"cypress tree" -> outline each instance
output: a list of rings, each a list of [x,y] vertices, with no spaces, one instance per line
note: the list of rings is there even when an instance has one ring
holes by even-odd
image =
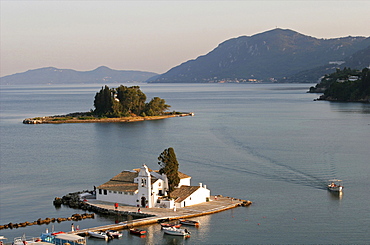
[[[159,162],[157,163],[162,167],[159,171],[160,174],[165,173],[168,179],[169,189],[169,191],[168,189],[169,194],[177,187],[180,182],[180,179],[178,174],[178,170],[179,166],[174,150],[171,146],[170,148],[166,149],[162,152],[158,158]]]

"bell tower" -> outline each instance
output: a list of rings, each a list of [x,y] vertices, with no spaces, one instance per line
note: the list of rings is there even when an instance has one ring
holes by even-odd
[[[144,163],[143,165],[140,169],[138,176],[138,194],[139,206],[142,207],[147,207],[151,208],[152,206],[151,187],[151,176],[149,172],[148,168]]]

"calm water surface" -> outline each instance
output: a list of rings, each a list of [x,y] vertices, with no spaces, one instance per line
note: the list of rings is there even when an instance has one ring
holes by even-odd
[[[94,94],[102,87],[98,85],[11,87],[6,85],[1,88],[0,157],[1,162],[0,181],[0,224],[15,223],[50,217],[67,217],[84,211],[63,207],[56,210],[52,204],[54,197],[71,192],[92,188],[105,182],[122,170],[137,168],[144,163],[153,169],[158,169],[157,157],[165,148],[174,147],[179,162],[181,171],[192,176],[193,186],[201,182],[210,188],[213,195],[219,194],[253,201],[253,205],[247,208],[241,207],[208,216],[198,217],[202,224],[199,229],[191,228],[192,237],[185,239],[164,235],[157,225],[142,227],[148,230],[148,235],[144,238],[129,235],[126,230],[122,239],[108,242],[112,244],[238,244],[242,243],[253,244],[368,244],[370,240],[370,200],[369,193],[370,177],[370,105],[355,103],[334,103],[312,100],[319,95],[306,93],[310,84],[139,84],[149,99],[155,96],[161,97],[177,111],[193,111],[196,117],[173,118],[165,120],[131,123],[93,124],[22,125],[23,118],[92,110]],[[11,239],[20,235],[37,236],[52,225],[0,230],[0,234]],[[98,216],[94,219],[75,222],[81,229],[121,221],[117,218]],[[345,187],[343,195],[339,197],[326,191],[326,181],[332,178],[343,179]],[[54,223],[56,230],[69,230],[72,222]],[[103,244],[100,240],[89,239],[87,244]],[[115,84],[109,87],[119,87]]]

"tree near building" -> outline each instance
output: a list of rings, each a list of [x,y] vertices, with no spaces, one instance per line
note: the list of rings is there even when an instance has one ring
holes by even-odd
[[[174,149],[171,147],[167,149],[166,149],[160,154],[158,158],[159,162],[158,163],[161,167],[159,171],[160,174],[166,174],[168,181],[169,188],[168,192],[169,194],[179,185],[180,181],[180,179],[178,173],[179,163],[178,163]]]

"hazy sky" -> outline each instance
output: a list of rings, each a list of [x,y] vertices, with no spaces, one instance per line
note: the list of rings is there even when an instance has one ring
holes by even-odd
[[[245,35],[249,36],[275,28],[291,29],[307,35],[319,38],[331,38],[349,36],[370,36],[370,0],[357,1],[347,0],[320,1],[316,0],[299,1],[295,0],[287,1],[189,1],[75,1],[71,0],[63,1],[8,1],[0,0],[1,20],[1,70],[0,77],[33,69],[50,66],[84,71],[91,70],[103,65],[120,70],[137,70],[163,73],[173,67],[211,51],[220,43],[231,38]]]

